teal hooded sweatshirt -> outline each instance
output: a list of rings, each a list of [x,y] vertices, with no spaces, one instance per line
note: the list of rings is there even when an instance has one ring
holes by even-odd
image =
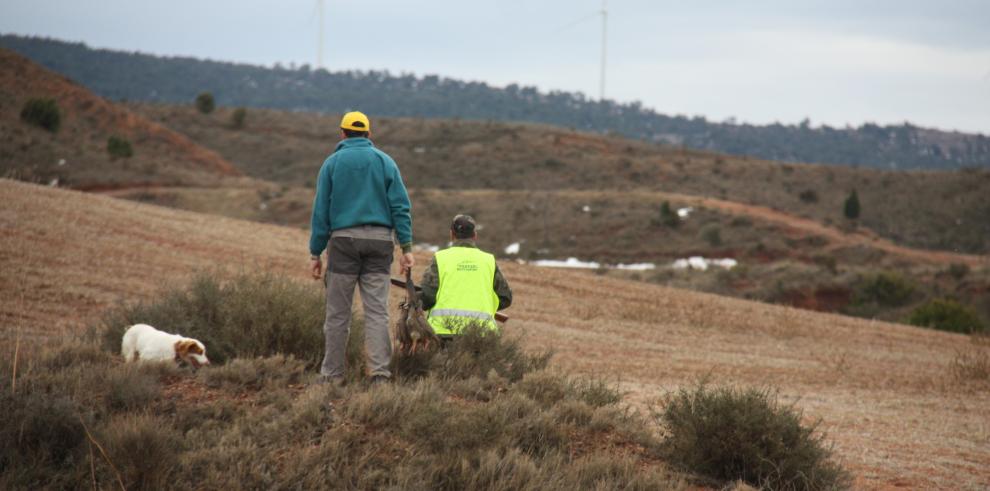
[[[320,255],[326,247],[331,231],[362,225],[378,225],[394,229],[400,245],[405,252],[410,251],[412,243],[411,220],[411,204],[397,165],[390,156],[374,147],[373,143],[368,138],[347,138],[340,142],[333,153],[323,163],[318,176],[311,223],[310,253],[315,256]]]

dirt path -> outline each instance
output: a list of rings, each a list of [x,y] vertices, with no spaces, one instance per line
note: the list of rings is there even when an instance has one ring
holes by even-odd
[[[728,214],[748,217],[770,223],[806,234],[821,236],[829,240],[831,248],[837,249],[852,246],[861,246],[878,249],[890,254],[916,261],[938,264],[962,263],[971,266],[990,265],[990,256],[983,256],[912,248],[898,245],[877,235],[868,229],[860,228],[854,232],[847,232],[821,223],[814,220],[800,217],[765,207],[701,196],[651,191],[630,191],[621,193],[625,196],[637,196],[654,201],[666,200],[678,206],[689,206],[712,209]],[[474,190],[458,192],[462,194],[501,200],[513,195],[526,196],[533,191],[514,191]],[[550,193],[589,200],[610,194],[602,191],[574,191],[569,190]]]
[[[819,417],[842,462],[856,473],[856,489],[985,489],[990,486],[990,439],[990,387],[955,380],[948,369],[959,352],[976,349],[965,336],[765,304],[573,272],[541,269],[504,261],[500,266],[513,287],[515,300],[506,332],[522,336],[527,348],[554,348],[556,369],[618,382],[635,408],[644,409],[663,394],[706,377],[717,383],[778,387],[783,400],[795,402],[810,423]],[[113,302],[147,299],[165,284],[179,282],[204,269],[261,269],[287,274],[320,289],[318,283],[306,279],[308,234],[301,230],[174,210],[95,195],[0,180],[0,338],[34,339],[64,336],[90,324]],[[415,274],[419,278],[430,256],[421,252]],[[394,288],[393,306],[402,294]]]
[[[831,241],[833,249],[848,246],[864,246],[878,249],[891,254],[914,260],[939,264],[961,263],[971,266],[990,264],[990,257],[941,251],[918,249],[901,246],[878,236],[868,229],[860,228],[853,232],[846,232],[810,219],[799,217],[765,207],[705,197],[658,192],[672,201],[688,204],[692,206],[714,209],[730,214],[747,216],[774,223],[793,229],[825,237]]]

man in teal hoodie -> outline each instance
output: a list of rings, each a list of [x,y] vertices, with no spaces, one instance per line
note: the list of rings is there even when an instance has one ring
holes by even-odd
[[[395,237],[402,250],[399,260],[402,273],[413,266],[410,201],[398,168],[390,156],[374,147],[370,137],[370,120],[361,112],[349,112],[342,118],[341,127],[343,139],[322,165],[318,177],[312,215],[310,244],[311,270],[314,279],[319,279],[323,271],[321,255],[325,248],[328,252],[325,281],[327,290],[326,316],[324,325],[325,355],[320,372],[320,381],[342,384],[346,372],[345,357],[355,285],[360,285],[365,317],[365,339],[369,374],[374,382],[387,381],[390,376],[389,363],[391,359],[392,347],[388,325],[388,292]]]

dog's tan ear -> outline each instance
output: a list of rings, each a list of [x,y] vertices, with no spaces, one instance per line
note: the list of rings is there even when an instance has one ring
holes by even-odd
[[[199,355],[203,355],[204,354],[204,350],[194,341],[187,341],[191,344],[188,350],[191,353]]]
[[[187,356],[190,349],[190,342],[185,340],[180,340],[175,342],[174,347],[175,352],[177,358],[184,358]]]

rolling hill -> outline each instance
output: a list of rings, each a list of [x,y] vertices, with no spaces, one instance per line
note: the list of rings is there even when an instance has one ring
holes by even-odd
[[[896,172],[817,165],[786,164],[673,147],[540,125],[448,120],[374,118],[376,144],[396,158],[408,186],[416,189],[530,191],[652,191],[710,197],[765,207],[840,227],[843,223],[842,203],[855,188],[863,205],[859,224],[890,240],[908,246],[978,254],[990,251],[990,170],[967,170],[951,172]],[[231,109],[224,108],[206,117],[188,106],[132,104],[128,107],[220,153],[250,176],[292,187],[311,187],[319,167],[339,139],[337,125],[339,116],[268,110],[249,110],[244,129],[235,129],[230,126]],[[499,243],[513,243],[519,237],[499,237]],[[638,225],[625,222],[623,230]]]
[[[212,92],[221,104],[317,112],[339,113],[357,107],[371,114],[407,117],[456,118],[543,123],[727,153],[783,161],[814,162],[891,169],[949,169],[972,166],[990,167],[990,140],[986,136],[934,130],[910,125],[880,126],[868,123],[856,128],[813,127],[806,122],[796,125],[757,125],[711,122],[702,117],[669,116],[635,102],[627,104],[589,99],[582,94],[553,91],[546,93],[513,84],[503,88],[434,76],[391,75],[388,71],[356,71],[332,72],[311,69],[306,65],[296,68],[254,66],[181,57],[162,57],[118,51],[92,49],[83,44],[3,34],[0,44],[70,77],[103,96],[115,100],[187,103],[202,91]]]
[[[198,145],[185,136],[93,94],[88,90],[63,76],[50,71],[9,50],[0,49],[0,131],[4,135],[0,147],[0,175],[82,189],[104,189],[137,185],[216,185],[221,179],[242,176],[241,172],[215,152]],[[54,132],[26,123],[20,115],[25,103],[34,98],[54,99],[62,116],[60,127]],[[114,158],[108,152],[108,140],[113,136],[131,143],[133,156]]]
[[[983,349],[962,335],[820,313],[565,271],[550,271],[504,261],[501,265],[517,296],[506,331],[521,336],[528,349],[554,348],[556,369],[618,381],[633,407],[642,407],[668,391],[705,377],[730,384],[779,387],[781,396],[801,408],[809,421],[819,417],[843,464],[855,473],[857,489],[921,488],[978,489],[987,486],[990,455],[985,413],[990,394],[979,382],[953,379],[950,368],[960,353]],[[306,278],[305,231],[201,214],[0,179],[0,271],[0,331],[5,339],[51,339],[79,331],[115,302],[148,299],[165,283],[181,281],[200,269],[228,270],[261,269],[291,276],[318,289],[319,285]],[[415,274],[420,275],[430,255],[420,252]]]

